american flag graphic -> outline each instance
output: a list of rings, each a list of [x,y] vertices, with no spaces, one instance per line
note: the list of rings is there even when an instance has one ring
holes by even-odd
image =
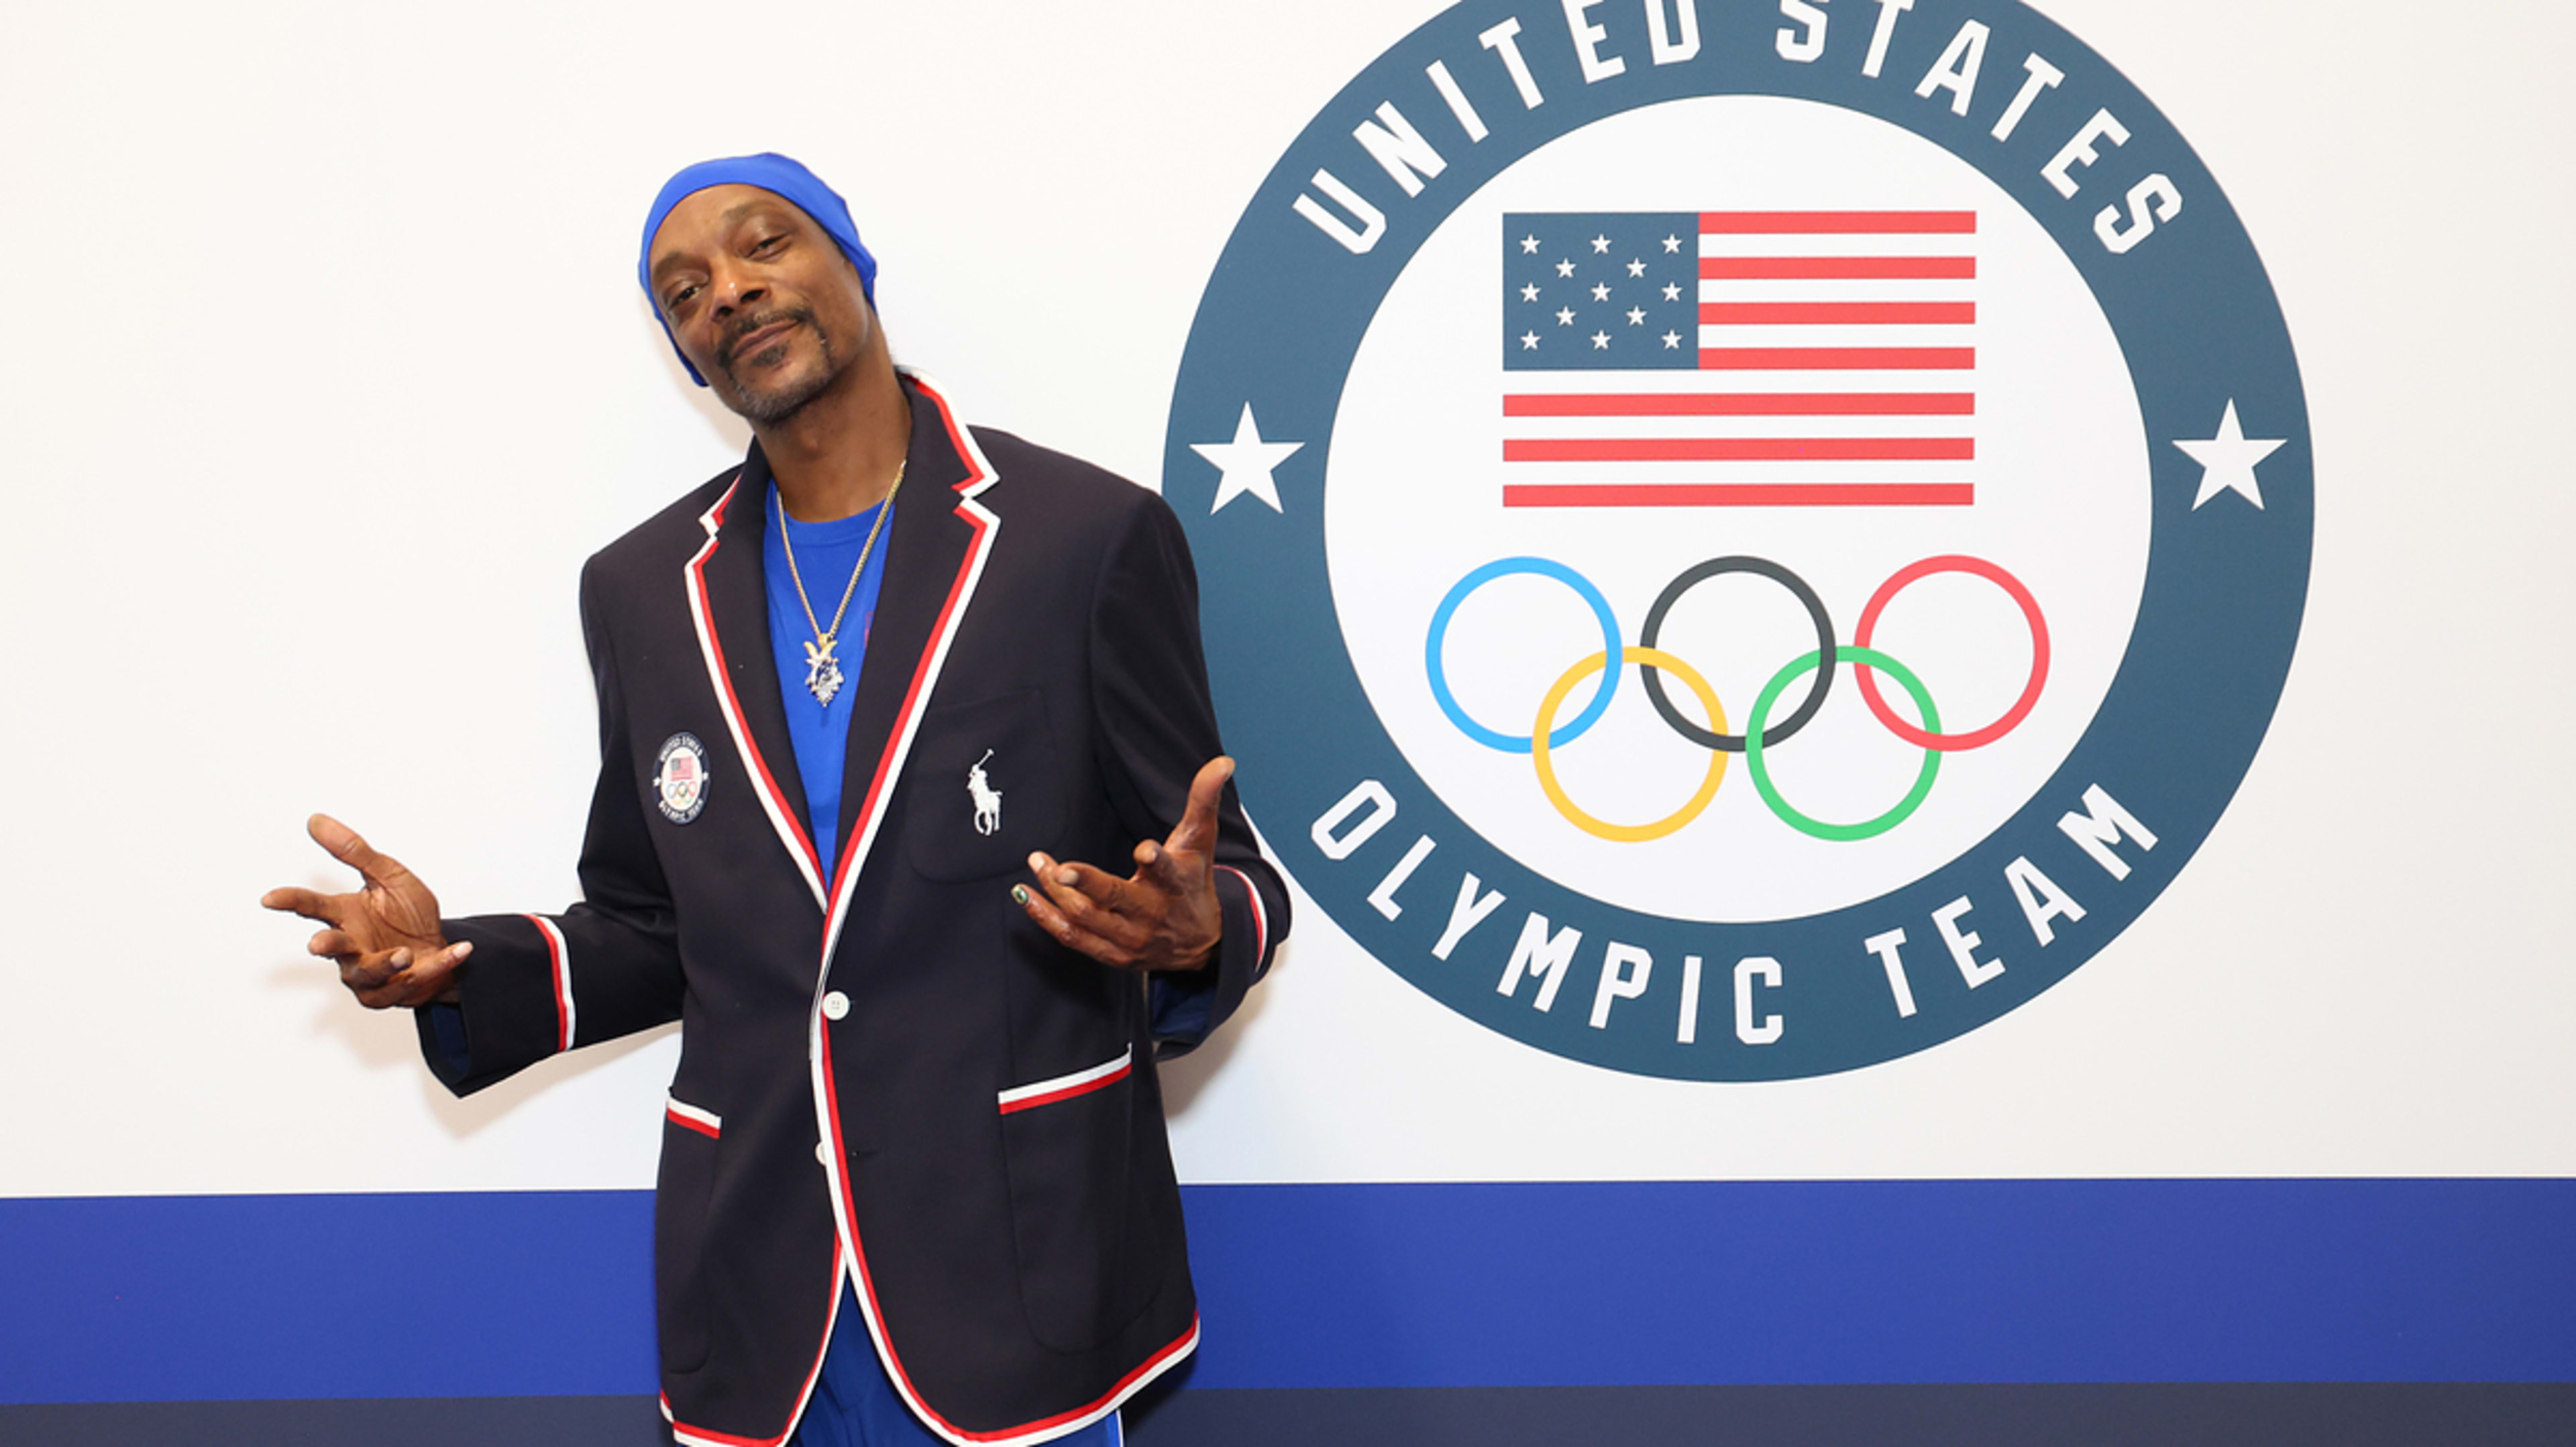
[[[1503,221],[1506,507],[1968,506],[1974,499],[1976,213],[1969,211],[1694,212],[1690,213],[1507,213]]]

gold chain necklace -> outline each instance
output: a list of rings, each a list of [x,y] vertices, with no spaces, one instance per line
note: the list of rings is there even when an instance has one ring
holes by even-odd
[[[821,626],[802,582],[793,551],[781,494],[777,506],[781,541],[797,595],[816,637],[803,645],[810,669],[805,685],[821,705],[828,706],[845,681],[836,656],[837,637],[859,581],[903,479],[906,463],[899,461],[895,476],[872,524],[830,628]]]

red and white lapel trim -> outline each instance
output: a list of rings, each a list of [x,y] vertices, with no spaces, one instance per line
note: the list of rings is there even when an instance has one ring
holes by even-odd
[[[969,475],[955,487],[957,513],[973,533],[857,812],[850,838],[843,845],[830,895],[808,1044],[819,1118],[832,1148],[827,1174],[855,1296],[887,1376],[908,1408],[940,1438],[964,1446],[1021,1447],[1064,1435],[1101,1419],[1195,1348],[1200,1333],[1195,1315],[1189,1331],[1142,1363],[1096,1402],[1053,1417],[994,1432],[974,1432],[949,1422],[922,1400],[886,1335],[850,1197],[831,1065],[820,1001],[846,919],[853,887],[875,843],[889,796],[913,744],[925,703],[936,686],[958,628],[981,580],[1003,520],[978,499],[1000,479],[940,389],[926,377],[908,370],[904,374],[933,405]]]
[[[1099,1065],[1058,1077],[1004,1090],[998,1093],[998,1112],[1007,1115],[1074,1098],[1106,1088],[1129,1075],[1133,1064],[1133,1045],[1116,1057]]]
[[[846,918],[851,883],[860,873],[881,827],[885,803],[913,744],[924,705],[943,670],[954,636],[980,581],[1002,520],[975,500],[998,480],[998,476],[936,385],[905,368],[904,374],[938,411],[957,455],[968,465],[967,477],[955,485],[956,512],[974,532],[922,654],[854,820],[851,837],[841,845],[828,905],[821,966],[827,972]],[[817,1008],[825,987],[817,981]]]
[[[776,833],[820,906],[827,901],[817,851],[780,788],[750,732],[735,692],[709,604],[704,574],[705,564],[718,548],[723,519],[741,484],[739,471],[734,481],[699,520],[708,536],[706,542],[685,566],[684,573],[691,614],[711,683],[738,756],[749,764],[755,792]]]
[[[558,1017],[558,1053],[572,1050],[576,1036],[576,1017],[567,943],[555,924],[542,916],[529,914],[525,916],[540,931],[549,952]]]

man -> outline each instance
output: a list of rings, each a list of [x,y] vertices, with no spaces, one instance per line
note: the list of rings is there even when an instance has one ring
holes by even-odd
[[[1286,932],[1287,901],[1229,790],[1197,637],[1195,583],[1178,523],[1154,494],[1003,433],[964,428],[938,389],[895,368],[872,302],[875,270],[839,196],[793,160],[769,155],[708,162],[674,176],[648,214],[638,274],[690,372],[752,425],[750,455],[589,561],[581,607],[601,713],[602,762],[580,864],[584,900],[561,915],[441,920],[428,888],[339,823],[316,816],[313,837],[366,878],[358,894],[274,890],[264,902],[323,922],[312,943],[365,1005],[413,1007],[429,1068],[463,1094],[556,1052],[681,1020],[657,1192],[656,1263],[664,1408],[684,1443],[1116,1442],[1119,1403],[1195,1347],[1198,1327],[1153,1059],[1192,1047],[1237,1007]],[[1115,851],[1135,860],[1124,878],[1080,862]]]

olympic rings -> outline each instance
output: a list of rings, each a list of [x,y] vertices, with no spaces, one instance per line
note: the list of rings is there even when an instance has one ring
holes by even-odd
[[[1424,651],[1430,688],[1441,710],[1464,734],[1491,749],[1531,755],[1541,789],[1563,817],[1588,834],[1618,842],[1645,842],[1673,835],[1704,813],[1724,782],[1728,754],[1743,753],[1757,793],[1775,816],[1810,837],[1845,843],[1872,838],[1899,827],[1921,807],[1938,777],[1941,755],[1984,747],[2018,729],[2035,707],[2049,672],[2050,644],[2045,618],[2032,592],[2000,565],[1960,554],[1918,560],[1887,579],[1870,597],[1852,642],[1838,645],[1823,601],[1801,577],[1775,562],[1746,555],[1700,562],[1665,587],[1648,613],[1638,646],[1624,646],[1608,598],[1589,580],[1562,563],[1539,557],[1508,558],[1476,568],[1449,590],[1433,613]],[[2019,697],[2001,718],[1972,732],[1944,733],[1930,693],[1909,668],[1871,645],[1880,616],[1898,593],[1921,578],[1943,572],[1970,572],[2002,587],[2022,610],[2034,644],[2031,672]],[[1470,719],[1448,686],[1442,656],[1448,628],[1460,605],[1484,584],[1520,573],[1550,578],[1574,590],[1600,625],[1605,646],[1568,669],[1547,691],[1527,736],[1506,735]],[[1655,646],[1671,609],[1693,586],[1732,571],[1754,573],[1782,584],[1807,608],[1819,646],[1786,665],[1760,690],[1741,735],[1727,733],[1728,721],[1713,686],[1687,662]],[[1876,818],[1849,826],[1819,821],[1790,806],[1771,779],[1765,753],[1801,731],[1822,707],[1838,663],[1850,663],[1872,714],[1896,736],[1926,751],[1923,766],[1904,800]],[[1572,802],[1556,775],[1551,754],[1582,736],[1606,713],[1625,665],[1639,667],[1651,702],[1669,727],[1712,753],[1710,768],[1693,798],[1671,816],[1645,825],[1617,825],[1596,818]],[[1707,727],[1691,721],[1672,704],[1660,675],[1677,673],[1705,707]],[[1880,670],[1893,675],[1918,707],[1920,725],[1897,716],[1876,685]],[[1581,714],[1559,727],[1555,715],[1582,680],[1604,671],[1608,675]],[[1769,716],[1787,687],[1810,672],[1819,676],[1800,704],[1774,727]]]
[[[1892,830],[1915,812],[1928,796],[1937,777],[1942,751],[1928,747],[1915,785],[1903,800],[1878,818],[1856,825],[1832,825],[1813,819],[1788,805],[1770,778],[1761,740],[1762,722],[1781,692],[1796,678],[1820,666],[1820,654],[1811,651],[1778,672],[1757,697],[1746,726],[1749,742],[1745,757],[1756,789],[1777,817],[1809,836],[1839,843],[1867,839]],[[1842,651],[1856,668],[1879,668],[1891,673],[1915,700],[1926,724],[1936,732],[1941,725],[1931,697],[1913,673],[1886,654],[1854,644]]]
[[[1884,608],[1901,589],[1924,577],[1943,572],[1967,572],[1988,579],[2004,589],[2020,607],[2032,635],[2033,664],[2024,689],[2012,707],[1994,723],[1973,732],[1944,736],[1927,714],[1929,730],[1911,725],[1896,716],[1879,692],[1871,670],[1860,668],[1857,680],[1866,703],[1881,723],[1906,741],[1925,748],[1947,752],[1971,750],[1996,741],[2017,728],[2034,707],[2044,687],[2050,662],[2050,643],[2046,624],[2036,599],[2019,580],[1999,566],[1978,558],[1953,555],[1924,559],[1895,574],[1876,591],[1865,608],[1855,634],[1855,645],[1868,646]]]
[[[1727,770],[1728,752],[1711,750],[1711,767],[1697,793],[1679,811],[1655,823],[1637,826],[1616,825],[1599,820],[1574,804],[1559,782],[1550,757],[1550,746],[1542,741],[1533,749],[1533,760],[1542,789],[1562,815],[1588,833],[1617,842],[1644,842],[1668,836],[1695,820],[1715,797]],[[1714,689],[1694,668],[1671,654],[1647,647],[1626,647],[1623,662],[1646,668],[1662,668],[1677,674],[1704,704],[1710,721],[1722,729],[1728,722]],[[1554,736],[1550,721],[1568,693],[1583,679],[1606,668],[1607,655],[1596,653],[1577,663],[1553,685],[1543,701],[1533,726],[1533,739],[1544,740]]]
[[[1427,669],[1434,698],[1451,722],[1477,742],[1504,752],[1531,754],[1532,738],[1500,734],[1474,721],[1457,702],[1448,687],[1443,660],[1445,635],[1452,617],[1467,597],[1487,583],[1508,575],[1531,574],[1552,578],[1572,588],[1589,605],[1601,627],[1607,655],[1621,652],[1620,629],[1607,599],[1588,579],[1561,563],[1535,556],[1500,560],[1474,570],[1450,590],[1433,614],[1426,647]],[[1607,710],[1617,687],[1619,674],[1613,670],[1588,706],[1561,732],[1551,731],[1546,743],[1561,748],[1589,730]]]
[[[1790,590],[1805,608],[1814,626],[1823,662],[1818,682],[1798,708],[1763,742],[1776,745],[1794,735],[1816,715],[1830,689],[1836,650],[1832,622],[1820,598],[1800,576],[1768,559],[1740,556],[1705,561],[1676,578],[1655,601],[1642,628],[1640,642],[1647,650],[1656,648],[1666,615],[1685,593],[1702,581],[1731,572],[1748,572],[1768,577]],[[1646,667],[1641,674],[1654,706],[1669,726],[1703,747],[1734,753],[1745,752],[1744,737],[1701,728],[1680,715],[1666,695],[1657,670]]]

